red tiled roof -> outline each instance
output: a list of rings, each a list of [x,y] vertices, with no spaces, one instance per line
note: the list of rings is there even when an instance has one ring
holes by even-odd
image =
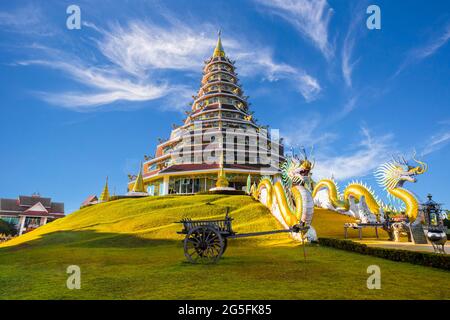
[[[25,196],[21,195],[20,197],[19,195],[19,205],[22,206],[31,207],[39,202],[45,207],[48,208],[52,207],[51,206],[51,198],[46,198],[38,196],[32,195],[34,196]]]
[[[158,168],[157,170],[153,170],[145,173],[143,175],[144,178],[150,176],[151,176],[159,172]]]
[[[20,196],[19,199],[0,199],[0,213],[10,215],[17,215],[22,213],[27,210],[34,211],[33,206],[40,202],[45,209],[47,211],[51,214],[57,214],[64,213],[64,203],[54,202],[47,203],[49,198],[45,198],[34,196]],[[22,202],[19,200],[22,199]],[[43,202],[39,201],[42,200]]]
[[[98,201],[98,199],[96,195],[91,195],[87,197],[86,200],[82,202],[82,206],[85,206],[95,201]]]

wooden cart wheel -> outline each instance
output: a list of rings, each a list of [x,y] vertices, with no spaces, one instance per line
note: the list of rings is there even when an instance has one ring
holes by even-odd
[[[186,236],[184,242],[184,252],[187,259],[192,263],[216,263],[220,258],[224,251],[224,239],[220,233],[214,228],[210,226],[199,226],[190,230]]]

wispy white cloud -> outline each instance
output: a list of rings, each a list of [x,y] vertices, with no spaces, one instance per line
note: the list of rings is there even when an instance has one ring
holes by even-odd
[[[42,92],[38,95],[48,102],[63,107],[70,108],[81,111],[86,111],[92,108],[122,100],[133,101],[144,101],[156,99],[165,96],[169,90],[168,86],[164,84],[159,85],[132,81],[128,78],[122,76],[117,70],[108,68],[90,67],[75,62],[69,63],[62,61],[32,60],[19,62],[18,64],[23,65],[40,65],[59,70],[74,80],[86,86],[97,90],[93,92],[72,92],[50,93]]]
[[[111,30],[103,32],[104,37],[98,41],[98,46],[101,52],[112,62],[121,67],[125,71],[142,76],[152,69],[167,69],[199,71],[205,58],[212,53],[212,48],[216,41],[213,30],[208,36],[203,32],[197,32],[192,28],[179,23],[174,24],[168,27],[164,27],[140,21],[131,21],[127,27],[117,25],[111,28]]]
[[[343,43],[341,61],[341,68],[344,80],[347,86],[351,88],[352,86],[352,75],[354,67],[358,63],[359,59],[353,62],[353,53],[355,42],[354,27],[351,26],[348,31]]]
[[[284,139],[286,146],[290,148],[309,147],[319,148],[323,150],[325,149],[336,140],[337,136],[336,134],[329,132],[325,132],[322,127],[322,124],[324,120],[319,114],[314,114],[312,115],[304,116],[300,118],[291,119],[282,126],[281,134]]]
[[[185,109],[190,97],[196,90],[185,85],[182,76],[200,73],[205,59],[211,55],[217,39],[215,29],[211,24],[192,25],[181,22],[171,17],[166,17],[168,24],[164,26],[140,20],[132,20],[127,25],[112,24],[107,29],[85,20],[82,26],[96,31],[93,40],[98,50],[90,53],[95,57],[91,59],[82,58],[75,53],[65,52],[52,47],[38,44],[39,59],[19,61],[19,65],[37,65],[60,70],[62,74],[86,87],[77,91],[59,92],[40,92],[39,96],[49,103],[79,111],[97,110],[101,106],[108,105],[118,101],[148,101],[164,98],[169,105],[160,108],[164,110]],[[224,37],[223,41],[228,55],[236,59],[240,75],[250,77],[261,77],[269,81],[290,81],[298,92],[309,102],[317,98],[321,90],[318,80],[301,69],[275,60],[272,51],[269,47],[240,38]]]
[[[315,167],[313,171],[314,179],[318,180],[333,177],[337,180],[345,180],[355,178],[360,178],[372,173],[374,169],[388,159],[395,147],[392,138],[392,134],[387,134],[379,136],[374,136],[366,126],[362,126],[359,138],[360,142],[353,146],[349,145],[345,148],[341,148],[337,154],[336,146],[339,142],[339,138],[337,134],[333,132],[327,132],[323,125],[324,119],[318,114],[305,117],[285,124],[282,128],[290,128],[282,130],[281,134],[284,138],[286,147],[297,149],[302,146],[307,148],[314,147]]]
[[[336,122],[343,119],[344,118],[357,108],[359,96],[355,94],[348,97],[348,98],[338,112],[333,115],[330,116],[329,121],[332,122]]]
[[[273,60],[271,51],[267,48],[263,48],[255,50],[250,48],[244,48],[245,51],[241,51],[237,48],[242,48],[243,45],[231,48],[231,56],[236,57],[236,60],[239,61],[239,72],[241,75],[248,76],[262,74],[265,80],[272,82],[283,80],[291,81],[294,85],[294,87],[304,98],[306,102],[310,102],[316,100],[321,92],[322,89],[318,80],[301,69],[284,63],[278,63]]]
[[[438,38],[434,39],[427,45],[423,47],[413,50],[412,54],[415,59],[419,60],[424,59],[432,55],[443,46],[447,43],[450,38],[450,24],[448,25],[447,25],[444,31]]]
[[[450,37],[450,23],[446,25],[446,26],[439,36],[434,38],[430,40],[428,44],[413,49],[409,51],[405,60],[398,68],[393,77],[397,76],[406,68],[411,65],[419,62],[434,55],[435,53],[449,41]]]
[[[362,132],[361,141],[351,153],[328,156],[324,154],[318,154],[316,158],[316,165],[314,171],[314,179],[330,178],[332,176],[338,180],[342,180],[363,177],[371,173],[375,168],[388,159],[392,152],[392,137],[390,134],[376,137],[372,135],[366,127],[362,127],[361,134]]]
[[[368,4],[359,4],[352,10],[351,14],[351,18],[349,26],[343,42],[341,54],[341,68],[343,77],[347,87],[352,87],[352,76],[354,68],[359,61],[359,58],[354,61],[353,55],[355,44],[361,35],[364,28],[360,27],[365,25],[363,21],[365,17],[364,13],[365,9],[363,7]]]
[[[287,21],[295,27],[300,33],[303,36],[312,42],[322,53],[327,59],[332,58],[334,49],[329,43],[328,28],[333,11],[328,4],[326,0],[254,0],[270,9],[270,12],[279,16]]]
[[[128,27],[115,26],[109,31],[103,31],[104,37],[98,41],[98,46],[101,52],[113,63],[130,73],[141,77],[153,70],[172,70],[198,72],[202,67],[202,61],[211,55],[216,39],[214,27],[208,24],[195,27],[181,23],[172,18],[170,27],[164,27],[140,21],[132,21]],[[286,80],[295,82],[297,91],[301,93],[307,102],[312,101],[317,98],[321,88],[318,80],[300,68],[281,62],[275,61],[272,50],[267,46],[252,42],[247,39],[236,38],[225,36],[223,41],[227,54],[236,60],[240,75],[246,77],[262,75],[264,79],[271,81]]]
[[[347,36],[344,42],[342,53],[342,59],[341,66],[342,72],[344,79],[345,82],[348,87],[352,87],[352,74],[354,66],[354,63],[351,62],[353,48],[354,44],[354,40],[350,40],[346,39],[348,38]]]
[[[319,83],[316,79],[305,73],[299,75],[296,79],[298,79],[298,89],[308,103],[316,99],[321,91],[321,87]]]
[[[25,35],[33,35],[46,36],[53,35],[55,31],[49,24],[49,22],[44,20],[44,15],[40,7],[36,5],[32,4],[27,5],[18,7],[19,8],[9,11],[0,11],[0,27],[4,30],[11,32],[18,33]]]
[[[439,150],[443,148],[449,144],[450,142],[450,131],[446,131],[438,134],[433,135],[427,143],[425,148],[423,150],[421,155],[425,155],[430,154]]]

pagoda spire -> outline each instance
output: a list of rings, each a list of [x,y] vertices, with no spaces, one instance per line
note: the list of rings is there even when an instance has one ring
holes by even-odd
[[[141,163],[139,173],[136,179],[135,183],[133,187],[132,192],[141,193],[146,193],[144,186],[144,183],[142,173],[142,165]]]
[[[219,30],[218,33],[218,38],[217,42],[213,55],[213,57],[225,57],[225,52],[222,45],[221,38],[221,30]]]
[[[106,177],[106,182],[103,190],[100,196],[99,202],[105,202],[109,201],[110,197],[108,186],[108,177]]]

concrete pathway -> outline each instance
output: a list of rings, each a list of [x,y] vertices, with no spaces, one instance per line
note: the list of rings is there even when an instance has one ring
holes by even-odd
[[[365,244],[371,247],[377,247],[395,249],[426,252],[434,252],[433,248],[431,244],[414,244],[410,242],[397,242],[381,240],[373,239],[365,239],[361,240],[351,239],[352,241]],[[446,241],[445,250],[446,254],[450,254],[450,241]]]

